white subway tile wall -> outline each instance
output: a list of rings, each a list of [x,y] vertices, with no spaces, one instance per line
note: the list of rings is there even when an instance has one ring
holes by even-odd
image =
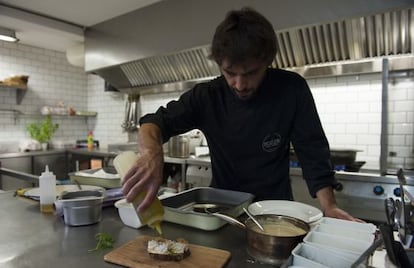
[[[125,94],[117,92],[104,92],[104,80],[98,76],[94,75],[88,75],[88,85],[87,90],[88,94],[87,98],[88,102],[87,106],[89,110],[98,112],[98,117],[88,120],[88,129],[93,131],[95,139],[99,140],[101,147],[108,147],[106,146],[111,143],[128,142],[128,133],[122,129],[121,125],[124,120],[125,108],[125,104],[127,97]]]
[[[308,81],[312,91],[322,123],[332,149],[350,149],[361,150],[357,154],[357,160],[362,161],[368,161],[363,168],[368,168],[379,169],[379,153],[370,154],[370,152],[379,152],[381,128],[375,126],[380,126],[381,120],[381,86],[377,86],[377,80],[381,81],[381,74],[376,75],[369,75],[370,80],[361,79],[361,76],[355,76],[331,77],[327,79],[312,79]]]
[[[388,140],[388,149],[392,156],[389,156],[388,161],[390,166],[414,169],[414,80],[412,76],[411,78],[391,79],[389,86],[389,108],[388,106],[390,124],[388,126],[389,137]]]
[[[154,113],[160,106],[164,106],[169,102],[173,100],[177,100],[182,93],[176,92],[169,92],[171,93],[154,94],[150,94],[141,96],[140,101],[141,107],[141,111],[143,115],[149,113]]]
[[[308,80],[322,123],[332,149],[353,149],[360,150],[357,154],[357,161],[366,161],[364,169],[379,169],[381,125],[381,112],[382,78],[381,74],[359,75],[335,77]],[[397,80],[389,84],[389,93],[390,97],[389,106],[393,107],[397,101],[393,95],[395,91],[401,99],[399,102],[404,102],[404,105],[399,106],[400,111],[396,113],[390,110],[389,119],[389,151],[397,154],[393,157],[389,157],[389,168],[396,167],[414,168],[413,153],[413,136],[414,128],[413,124],[414,104],[413,90],[414,84],[412,79],[405,81]],[[157,94],[141,96],[141,108],[143,114],[155,112],[157,108],[179,97],[179,93]]]
[[[27,124],[43,120],[42,116],[24,115],[29,114],[40,113],[41,106],[56,106],[59,102],[63,102],[68,107],[72,106],[76,109],[87,110],[87,77],[82,68],[73,67],[67,61],[64,53],[34,47],[21,44],[4,42],[0,41],[0,80],[11,77],[15,75],[29,75],[28,89],[24,96],[20,105],[16,104],[16,90],[0,88],[0,110],[11,109],[18,110],[24,113],[23,115],[15,116],[12,112],[0,111],[0,122],[1,126],[0,137],[0,141],[19,141],[30,138],[26,128]],[[60,117],[53,117],[53,122],[59,124],[59,128],[53,137],[53,140],[60,140],[70,142],[80,138],[86,137],[87,129],[84,118],[70,118],[62,116]]]
[[[12,75],[29,74],[29,88],[20,106],[16,104],[16,93],[12,90],[0,89],[0,109],[17,109],[27,113],[36,112],[44,105],[55,105],[59,100],[79,110],[98,111],[98,117],[89,119],[60,117],[52,118],[61,126],[52,139],[59,140],[68,140],[85,139],[88,131],[92,130],[96,139],[100,141],[102,147],[106,147],[107,143],[128,142],[128,134],[120,128],[124,118],[126,96],[122,93],[104,92],[104,82],[100,77],[85,74],[82,68],[74,67],[67,63],[64,53],[18,44],[12,44],[0,41],[0,80]],[[308,80],[325,131],[332,148],[350,148],[361,150],[357,155],[357,161],[366,161],[364,168],[379,169],[381,122],[381,74],[368,74],[325,78]],[[390,167],[414,168],[413,146],[414,118],[414,82],[412,78],[392,80],[389,84],[389,99],[388,150],[393,155],[388,158]],[[0,124],[3,128],[0,132],[0,141],[19,140],[29,137],[25,127],[30,122],[42,119],[38,117],[22,116],[15,117],[11,112],[0,112]],[[153,112],[160,106],[164,106],[167,102],[178,98],[181,93],[146,94],[140,97],[141,115]]]

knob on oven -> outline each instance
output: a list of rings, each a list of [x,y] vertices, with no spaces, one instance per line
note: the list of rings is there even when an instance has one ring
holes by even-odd
[[[338,192],[343,190],[343,184],[339,182],[338,181],[335,185],[334,183],[333,189],[334,187],[334,190],[338,191]]]
[[[395,187],[397,188],[394,188],[393,192],[395,196],[400,197],[401,195],[401,188],[399,187]]]
[[[384,192],[384,188],[382,186],[378,185],[376,185],[375,187],[374,185],[373,191],[375,195],[382,195]]]

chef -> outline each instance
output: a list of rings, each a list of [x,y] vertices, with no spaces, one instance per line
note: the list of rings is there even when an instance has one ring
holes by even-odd
[[[147,191],[146,197],[138,209],[144,211],[155,197],[163,180],[163,151],[162,146],[170,137],[198,128],[204,133],[209,146],[213,176],[211,186],[222,189],[248,192],[254,195],[257,200],[276,199],[293,200],[289,174],[289,152],[291,143],[299,159],[308,188],[311,196],[318,199],[325,216],[356,221],[360,221],[337,206],[332,186],[335,182],[334,173],[330,159],[330,151],[328,142],[321,125],[311,92],[305,80],[298,74],[269,67],[277,53],[275,33],[270,21],[250,7],[228,12],[223,22],[218,25],[213,38],[210,58],[218,64],[222,75],[211,81],[198,84],[180,96],[179,100],[169,102],[165,107],[161,107],[154,113],[141,117],[138,138],[140,157],[126,175],[123,184],[123,190],[128,201],[132,201],[139,192]]]

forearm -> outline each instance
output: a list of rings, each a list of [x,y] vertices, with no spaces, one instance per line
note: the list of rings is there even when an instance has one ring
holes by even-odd
[[[338,208],[336,201],[336,199],[332,187],[325,187],[317,191],[316,195],[317,197],[324,214],[324,216],[353,221],[363,222],[362,220],[355,218],[342,209]]]
[[[332,187],[323,187],[325,188],[321,188],[316,194],[316,196],[323,211],[325,212],[337,207],[336,200]]]
[[[138,132],[138,147],[140,155],[147,155],[149,154],[155,156],[163,156],[163,151],[162,142],[161,131],[157,125],[152,123],[146,123],[141,125]]]
[[[139,155],[134,166],[126,174],[122,183],[124,195],[126,196],[127,201],[132,202],[138,194],[143,191],[146,191],[146,196],[140,205],[138,209],[143,210],[147,208],[155,197],[162,182],[163,176],[163,156],[161,132],[157,125],[150,123],[141,124],[138,134],[138,143]]]

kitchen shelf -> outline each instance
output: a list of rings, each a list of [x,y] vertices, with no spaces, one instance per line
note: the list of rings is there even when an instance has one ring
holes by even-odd
[[[49,116],[39,113],[25,113],[15,109],[0,109],[0,113],[13,113],[15,124],[19,116],[32,117],[44,117]],[[92,113],[85,114],[81,114],[77,115],[77,114],[73,115],[65,114],[67,115],[52,114],[48,114],[52,117],[69,118],[71,119],[84,118],[85,120],[91,117],[96,117],[98,113],[94,112],[90,112]]]
[[[25,113],[15,109],[0,109],[0,114],[1,112],[12,113],[16,115],[14,116],[29,116],[44,117],[48,116],[55,117],[59,117],[76,118],[95,117],[97,116],[97,112],[96,114],[90,114],[82,115],[84,114],[78,115],[71,115],[67,114],[65,115],[53,114],[49,114],[31,113]]]
[[[16,102],[19,106],[21,103],[23,98],[27,91],[27,86],[23,85],[19,86],[9,86],[1,84],[0,85],[0,89],[7,89],[16,90]]]
[[[48,116],[55,117],[59,117],[64,118],[62,117],[71,118],[79,118],[96,117],[97,115],[98,114],[82,115],[71,115],[67,114],[63,115],[57,114],[49,114],[31,113],[22,113],[22,115],[27,116],[35,116],[44,117]]]

